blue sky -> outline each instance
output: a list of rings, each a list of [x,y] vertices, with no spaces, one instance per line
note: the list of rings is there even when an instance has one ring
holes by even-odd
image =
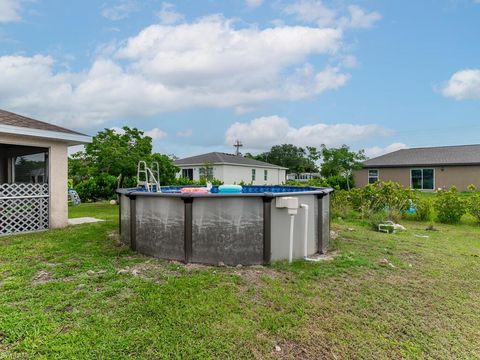
[[[480,143],[480,0],[381,1],[255,0],[191,0],[166,2],[151,0],[68,1],[54,0],[0,0],[0,107],[92,134],[103,128],[116,128],[125,125],[138,127],[153,136],[156,151],[184,156],[210,151],[234,151],[230,144],[239,137],[247,151],[260,152],[275,144],[288,142],[302,146],[326,144],[333,147],[345,143],[356,149],[364,148],[370,156],[405,147]]]

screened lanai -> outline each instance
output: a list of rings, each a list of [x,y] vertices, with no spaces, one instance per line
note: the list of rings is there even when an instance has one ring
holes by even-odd
[[[68,213],[67,200],[68,146],[84,144],[90,142],[91,138],[85,135],[54,125],[5,111],[0,109],[0,236],[17,233],[36,231],[67,226]]]

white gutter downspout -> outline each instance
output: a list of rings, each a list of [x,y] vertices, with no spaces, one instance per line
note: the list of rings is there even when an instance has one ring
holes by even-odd
[[[307,248],[308,238],[308,224],[309,206],[306,204],[301,204],[300,207],[304,209],[304,217],[305,215],[304,222],[304,260],[308,260],[308,252]]]
[[[292,262],[293,256],[293,249],[294,231],[294,220],[295,214],[290,214],[290,229],[289,248],[289,264],[293,263]]]

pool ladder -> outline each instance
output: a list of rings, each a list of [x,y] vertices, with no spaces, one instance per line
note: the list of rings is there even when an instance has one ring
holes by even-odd
[[[155,162],[152,163],[151,168],[147,167],[146,161],[139,161],[137,169],[137,188],[144,188],[148,192],[161,192],[160,182],[160,178],[159,163]]]

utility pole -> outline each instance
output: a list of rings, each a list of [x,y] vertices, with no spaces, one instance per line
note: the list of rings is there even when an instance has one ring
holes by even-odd
[[[236,149],[236,156],[240,156],[240,148],[244,146],[243,145],[240,141],[240,140],[237,139],[234,145],[233,145]]]

